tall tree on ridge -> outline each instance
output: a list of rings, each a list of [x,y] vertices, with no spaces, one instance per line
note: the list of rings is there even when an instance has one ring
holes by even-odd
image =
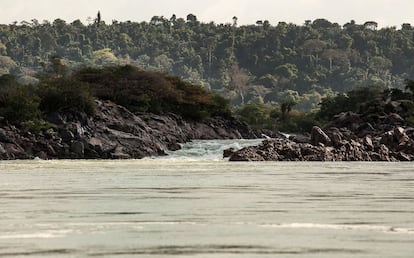
[[[98,11],[96,21],[98,28],[101,22],[101,15],[100,11]]]

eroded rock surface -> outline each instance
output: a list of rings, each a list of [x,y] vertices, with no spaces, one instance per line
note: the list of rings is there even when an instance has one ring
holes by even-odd
[[[151,156],[165,155],[167,150],[176,150],[180,148],[179,144],[195,139],[224,139],[251,138],[255,136],[246,125],[232,118],[226,119],[218,117],[209,119],[203,122],[186,121],[174,114],[168,114],[163,116],[145,113],[135,114],[123,107],[108,101],[96,101],[97,108],[94,116],[87,116],[83,114],[70,115],[52,114],[48,116],[49,122],[55,124],[55,128],[37,135],[24,131],[6,123],[0,124],[0,159],[30,159],[37,157],[44,159],[72,159],[76,158],[101,159],[119,159],[140,158]]]
[[[302,136],[294,136],[287,139],[282,137],[264,140],[261,145],[245,148],[235,152],[229,158],[230,161],[414,161],[414,129],[406,124],[399,114],[390,114],[382,116],[377,124],[373,125],[364,117],[358,114],[350,112],[338,114],[324,129],[314,126],[312,129],[310,137]]]

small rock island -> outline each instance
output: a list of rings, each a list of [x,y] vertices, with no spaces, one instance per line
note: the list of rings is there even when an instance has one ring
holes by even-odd
[[[180,149],[180,144],[195,139],[235,139],[256,137],[247,125],[236,120],[231,114],[228,102],[224,99],[199,87],[183,81],[179,78],[156,72],[143,71],[136,67],[128,66],[80,69],[69,76],[58,75],[47,76],[35,86],[20,85],[10,74],[0,77],[1,90],[0,95],[0,159],[32,159],[36,157],[43,159],[124,159],[166,155],[166,151]]]

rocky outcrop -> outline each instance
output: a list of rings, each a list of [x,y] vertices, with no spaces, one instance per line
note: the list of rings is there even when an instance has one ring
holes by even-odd
[[[96,112],[94,116],[87,116],[83,114],[51,114],[46,117],[50,123],[55,124],[53,128],[39,134],[34,134],[4,123],[0,125],[0,159],[30,159],[37,157],[44,159],[85,159],[119,159],[140,158],[152,156],[166,155],[166,150],[176,150],[180,148],[179,144],[195,139],[222,139],[251,138],[255,135],[243,124],[233,118],[226,119],[219,117],[208,119],[202,122],[186,121],[174,114],[168,114],[163,116],[145,113],[135,114],[121,106],[108,101],[96,101]]]
[[[357,114],[348,112],[339,115],[328,125],[324,129],[317,127],[313,127],[310,137],[303,136],[297,137],[268,139],[263,141],[259,146],[244,148],[231,154],[229,160],[232,161],[414,161],[414,128],[404,125],[397,114],[390,114],[382,117],[383,122],[376,124],[375,127]]]
[[[329,136],[320,128],[316,126],[315,125],[312,129],[311,134],[311,143],[314,145],[322,144],[325,145],[331,145],[332,142]]]
[[[258,146],[244,148],[233,153],[230,157],[229,161],[414,161],[414,142],[412,138],[405,138],[406,133],[400,138],[393,132],[389,132],[383,136],[387,139],[387,144],[383,143],[383,138],[373,138],[368,136],[354,140],[341,140],[334,146],[327,146],[321,143],[314,145],[307,143],[297,143],[288,139],[271,139],[265,140]],[[398,128],[395,130],[399,131],[403,128]]]

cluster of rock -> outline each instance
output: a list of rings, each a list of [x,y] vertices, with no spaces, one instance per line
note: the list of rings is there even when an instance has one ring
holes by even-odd
[[[84,114],[51,114],[46,118],[54,127],[39,134],[35,134],[0,121],[0,159],[31,159],[37,157],[44,159],[81,159],[85,158],[94,159],[115,159],[140,158],[151,156],[166,155],[166,151],[180,149],[180,144],[195,139],[225,139],[248,138],[255,137],[246,125],[232,118],[212,118],[202,122],[186,121],[177,115],[171,114],[161,116],[147,113],[135,114],[121,106],[108,101],[96,101],[96,112],[92,117]]]
[[[322,129],[316,126],[313,127],[310,135],[298,135],[287,137],[283,137],[268,139],[264,140],[259,146],[251,146],[234,152],[227,150],[226,156],[230,156],[229,161],[414,161],[414,128],[405,125],[405,121],[398,114],[394,113],[376,117],[376,122],[374,127],[367,117],[351,112],[346,112],[337,115],[331,123]]]

